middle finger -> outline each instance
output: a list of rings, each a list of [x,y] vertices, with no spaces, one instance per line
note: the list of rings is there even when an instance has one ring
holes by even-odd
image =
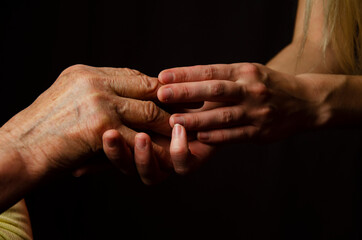
[[[185,83],[181,83],[171,84],[163,86],[159,89],[157,93],[158,99],[162,102],[170,103],[191,102],[214,101],[235,101],[235,99],[241,99],[244,95],[245,90],[243,86],[234,82],[225,80],[210,80],[212,81],[193,82]]]

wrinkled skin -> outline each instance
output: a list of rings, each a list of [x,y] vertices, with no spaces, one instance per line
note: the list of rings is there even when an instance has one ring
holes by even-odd
[[[169,114],[155,105],[157,91],[160,86],[157,79],[149,77],[135,70],[124,68],[98,68],[81,65],[75,65],[63,71],[51,87],[42,94],[27,108],[16,115],[1,128],[3,135],[8,141],[8,145],[17,150],[29,172],[41,175],[45,173],[53,173],[54,171],[73,170],[86,165],[89,158],[102,150],[105,144],[112,146],[104,149],[112,162],[125,172],[133,171],[134,165],[132,155],[136,131],[152,129],[153,132],[166,136],[171,136],[171,128],[169,124]],[[167,149],[152,142],[153,151],[160,163],[166,169],[172,168]],[[112,154],[122,154],[123,158],[112,158]],[[114,144],[118,145],[118,152],[114,153]]]

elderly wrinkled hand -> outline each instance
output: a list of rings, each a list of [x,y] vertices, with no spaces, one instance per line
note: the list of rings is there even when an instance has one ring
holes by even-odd
[[[42,174],[66,169],[71,170],[88,163],[86,159],[104,148],[111,161],[125,172],[131,171],[134,166],[132,152],[136,131],[150,129],[154,132],[167,136],[171,136],[171,128],[169,124],[169,114],[157,106],[153,101],[157,100],[156,93],[160,85],[157,78],[149,77],[135,70],[124,68],[99,68],[82,65],[75,65],[63,71],[53,85],[36,99],[34,103],[7,122],[1,129],[8,142],[8,144],[19,152],[29,170]],[[167,165],[169,157],[167,151],[161,146],[154,144],[152,149],[160,161]],[[116,155],[113,148],[114,144],[121,144]],[[120,141],[114,141],[116,135]],[[123,154],[120,158],[120,150]]]

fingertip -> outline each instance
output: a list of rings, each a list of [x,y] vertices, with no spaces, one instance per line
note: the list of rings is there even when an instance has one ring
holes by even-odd
[[[171,127],[173,127],[177,124],[181,125],[183,129],[184,127],[185,129],[186,123],[185,117],[182,117],[184,116],[178,114],[175,114],[171,116],[169,122]]]
[[[181,137],[184,131],[184,129],[182,125],[178,123],[176,123],[173,128],[173,136],[179,138]]]
[[[159,81],[164,84],[172,83],[173,82],[175,78],[175,74],[172,71],[168,70],[164,70],[160,72],[158,76]]]
[[[102,137],[103,139],[104,144],[105,142],[105,147],[113,148],[116,147],[119,142],[120,137],[121,137],[119,132],[118,131],[114,129],[110,129],[110,130],[105,131]]]
[[[169,102],[172,98],[174,94],[172,88],[168,87],[160,87],[162,88],[158,89],[157,94],[158,99],[162,102]]]
[[[152,151],[150,137],[145,133],[137,133],[135,137],[135,145],[134,147],[135,161],[138,171],[141,176],[148,172],[151,167],[152,163]]]
[[[171,157],[173,164],[175,172],[181,175],[183,175],[187,174],[190,170],[191,163],[188,160],[189,155],[189,151],[187,139],[187,134],[185,128],[180,124],[176,123],[173,128],[172,139],[171,138],[170,151]]]
[[[150,137],[145,133],[137,133],[135,137],[135,148],[139,149],[137,150],[142,150],[142,151],[146,150],[147,147],[150,143]]]
[[[175,128],[174,127],[175,124],[173,114],[169,119],[169,124],[171,128]]]
[[[152,144],[150,137],[145,133],[138,133],[135,137],[135,162],[141,181],[146,185],[151,185],[155,183],[157,181],[158,167],[153,156],[152,148],[151,144]]]

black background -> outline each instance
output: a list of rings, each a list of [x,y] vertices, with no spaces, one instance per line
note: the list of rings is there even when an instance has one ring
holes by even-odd
[[[158,186],[146,187],[136,178],[126,177],[113,170],[79,178],[68,176],[44,184],[26,196],[32,222],[35,239],[221,239],[360,239],[360,189],[361,131],[357,128],[349,127],[302,134],[289,138],[284,141],[267,145],[230,145],[222,149],[200,171],[185,177],[174,176]],[[155,77],[163,69],[171,67],[200,64],[244,62],[256,62],[265,63],[291,40],[295,16],[296,0],[212,1],[25,1],[2,3],[0,16],[1,24],[0,54],[1,68],[1,123],[5,123],[12,116],[27,106],[42,92],[47,89],[66,67],[79,63],[95,66],[124,67],[133,68]]]

